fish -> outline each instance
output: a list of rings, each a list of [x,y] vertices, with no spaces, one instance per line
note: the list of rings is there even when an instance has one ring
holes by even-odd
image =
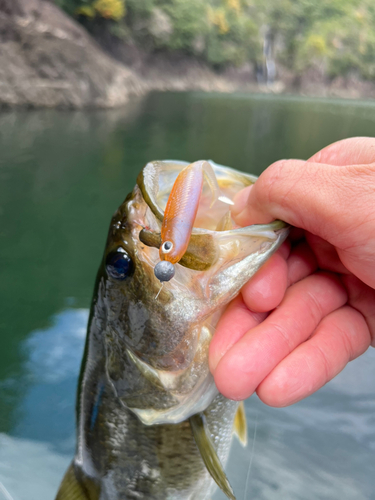
[[[170,160],[149,162],[141,171],[135,187],[112,217],[104,253],[96,279],[79,381],[76,406],[77,434],[76,452],[57,493],[56,500],[114,500],[137,499],[166,500],[209,500],[218,485],[231,500],[236,498],[224,470],[234,433],[246,442],[246,424],[243,404],[227,399],[218,392],[208,366],[208,348],[217,323],[225,307],[239,292],[242,287],[280,246],[288,234],[288,226],[281,221],[241,228],[234,225],[228,206],[218,200],[213,204],[209,186],[203,184],[196,216],[186,251],[176,265],[174,278],[161,286],[153,271],[159,259],[163,219],[170,192],[179,174],[190,163]],[[238,191],[256,181],[254,176],[208,161],[223,195],[231,200]]]

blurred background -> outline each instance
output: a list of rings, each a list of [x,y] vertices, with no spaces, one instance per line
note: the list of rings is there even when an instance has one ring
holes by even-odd
[[[307,158],[331,142],[356,135],[375,136],[375,30],[375,6],[370,1],[250,0],[73,0],[0,0],[0,500],[53,500],[59,483],[75,451],[74,411],[75,393],[92,290],[111,215],[133,187],[138,173],[148,160],[170,158],[192,161],[205,158],[259,175],[270,163],[281,158]],[[234,442],[227,470],[238,499],[359,500],[374,499],[375,419],[375,354],[370,350],[316,394],[287,409],[268,408],[253,395],[246,403],[250,443],[245,450]],[[219,492],[213,500],[224,500]]]

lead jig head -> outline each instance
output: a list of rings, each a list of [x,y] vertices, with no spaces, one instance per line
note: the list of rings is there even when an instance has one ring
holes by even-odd
[[[175,267],[171,262],[163,260],[157,263],[154,269],[154,273],[156,277],[160,282],[164,282],[169,281],[174,277],[175,273]]]

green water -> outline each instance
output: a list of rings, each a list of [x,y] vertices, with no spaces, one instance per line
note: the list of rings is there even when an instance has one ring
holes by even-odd
[[[315,100],[283,97],[189,93],[185,94],[153,94],[120,110],[83,112],[36,111],[1,111],[0,119],[0,500],[52,500],[60,478],[74,451],[74,396],[87,316],[96,269],[101,256],[111,215],[134,185],[138,172],[147,161],[154,159],[179,159],[191,161],[204,158],[257,174],[279,158],[306,158],[333,141],[356,135],[375,135],[375,104],[367,102]],[[247,402],[250,440],[248,449],[234,448],[229,467],[229,475],[240,500],[244,497],[249,464],[253,460],[245,498],[263,499],[372,498],[375,482],[373,467],[375,452],[374,355],[370,351],[319,393],[288,409],[278,410],[267,408],[254,397]]]

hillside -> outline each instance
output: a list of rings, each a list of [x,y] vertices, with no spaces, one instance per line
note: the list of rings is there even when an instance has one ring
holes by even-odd
[[[0,0],[0,104],[9,106],[18,105],[33,107],[68,107],[72,108],[95,107],[112,107],[127,103],[130,95],[143,93],[142,81],[130,70],[114,60],[103,51],[82,26],[69,17],[53,4],[44,0]]]
[[[329,0],[324,8],[310,2],[284,0],[283,8],[277,17],[277,1],[270,1],[265,12],[261,0],[160,0],[157,8],[154,0],[21,0],[0,0],[0,106],[85,108],[92,107],[114,107],[126,104],[131,96],[140,96],[151,90],[175,91],[194,90],[229,92],[238,90],[256,92],[287,92],[311,95],[358,98],[375,96],[375,68],[372,55],[375,51],[375,38],[368,26],[375,14],[355,6],[354,0],[339,1]],[[109,6],[117,6],[118,10],[108,10]],[[368,0],[359,0],[365,5]]]

